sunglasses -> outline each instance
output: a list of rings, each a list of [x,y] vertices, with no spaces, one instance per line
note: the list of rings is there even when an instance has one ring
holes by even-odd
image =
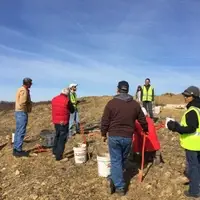
[[[191,95],[184,95],[184,99],[185,98],[193,97]]]

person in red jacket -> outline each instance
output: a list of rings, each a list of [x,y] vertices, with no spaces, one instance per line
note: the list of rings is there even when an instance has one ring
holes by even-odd
[[[53,98],[51,104],[52,102],[52,120],[55,126],[56,134],[54,142],[53,150],[53,154],[55,155],[57,161],[61,160],[63,158],[63,154],[65,147],[65,143],[67,142],[69,131],[68,132],[70,113],[74,113],[74,108],[68,97],[69,93],[69,89],[67,88],[66,88],[62,90],[61,94]]]
[[[160,143],[157,137],[156,130],[153,120],[150,118],[145,108],[143,107],[142,106],[142,110],[145,116],[146,116],[146,120],[148,124],[149,135],[146,137],[145,150],[145,161],[155,161],[156,164],[158,164],[161,162],[160,147]],[[143,136],[143,131],[141,126],[137,120],[135,123],[135,131],[133,137],[133,152],[136,153],[140,153],[142,152]]]

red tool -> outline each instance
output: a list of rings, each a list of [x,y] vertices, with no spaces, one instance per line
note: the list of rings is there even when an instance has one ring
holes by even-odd
[[[33,152],[36,153],[48,152],[48,150],[42,147],[42,146],[38,144],[34,147]]]
[[[80,126],[80,132],[82,136],[83,143],[86,144],[86,137],[84,133],[84,127],[81,123]]]
[[[165,124],[166,123],[162,122],[154,127],[156,127],[156,130],[158,130],[162,128],[165,128]]]
[[[142,154],[141,169],[139,171],[138,179],[141,184],[143,177],[144,160],[144,156],[145,148],[146,136],[144,132],[143,139]]]

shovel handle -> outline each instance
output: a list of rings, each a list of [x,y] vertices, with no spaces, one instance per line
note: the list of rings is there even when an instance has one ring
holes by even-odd
[[[147,135],[143,134],[143,138],[142,153],[141,168],[139,171],[139,177],[138,175],[139,181],[140,182],[142,182],[143,176],[144,161],[144,154],[145,150],[146,136]]]

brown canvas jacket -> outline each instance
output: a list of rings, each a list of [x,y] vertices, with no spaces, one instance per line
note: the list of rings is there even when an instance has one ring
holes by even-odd
[[[24,87],[26,86],[24,86],[20,87],[17,91],[16,98],[15,107],[15,111],[21,111],[29,113],[32,111],[32,104],[30,94],[28,89],[26,88]]]

